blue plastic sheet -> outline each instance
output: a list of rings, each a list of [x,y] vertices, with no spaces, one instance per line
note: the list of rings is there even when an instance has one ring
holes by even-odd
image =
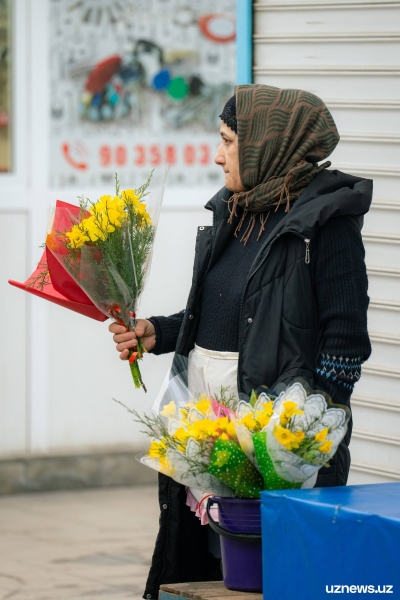
[[[338,593],[341,597],[370,598],[379,593],[388,598],[400,599],[400,483],[390,483],[329,488],[269,491],[261,493],[261,506],[263,549],[263,584],[265,600],[325,600]]]

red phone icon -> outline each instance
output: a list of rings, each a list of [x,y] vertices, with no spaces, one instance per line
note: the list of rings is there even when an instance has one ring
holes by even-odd
[[[88,168],[88,164],[84,162],[79,162],[73,158],[72,159],[70,145],[67,143],[63,143],[62,146],[62,152],[64,157],[69,164],[76,169],[81,170],[87,170]]]

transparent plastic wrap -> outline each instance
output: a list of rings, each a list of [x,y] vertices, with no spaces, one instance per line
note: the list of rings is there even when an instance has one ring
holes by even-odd
[[[145,184],[136,190],[121,190],[116,179],[116,192],[114,196],[101,196],[97,203],[81,197],[79,207],[62,202],[58,202],[49,224],[46,241],[47,262],[52,271],[56,270],[58,262],[67,277],[57,278],[61,283],[61,292],[71,294],[71,288],[75,285],[77,294],[84,293],[101,313],[117,321],[129,331],[134,331],[136,324],[136,316],[141,296],[149,274],[157,225],[166,182],[167,170],[165,170],[163,181],[158,188],[151,184],[151,175]],[[129,362],[135,386],[146,389],[143,383],[138,363],[145,351],[143,344],[139,338],[135,351],[130,351]]]
[[[332,405],[329,398],[318,392],[312,392],[304,381],[297,381],[278,395],[261,385],[248,399],[237,397],[222,386],[218,395],[205,392],[201,375],[190,368],[190,389],[188,389],[187,359],[178,356],[173,363],[180,365],[179,374],[168,376],[153,407],[153,413],[142,416],[132,410],[136,420],[145,426],[144,432],[152,438],[150,448],[139,458],[142,463],[171,477],[180,483],[214,495],[230,497],[258,498],[262,490],[310,487],[320,467],[326,464],[336,451],[346,432],[349,412],[346,407]]]
[[[152,438],[149,450],[138,458],[145,465],[169,476],[183,485],[206,493],[228,497],[240,495],[244,492],[250,496],[254,478],[261,484],[262,480],[255,468],[240,449],[231,417],[235,415],[235,410],[238,400],[227,388],[221,387],[220,393],[213,396],[206,390],[200,374],[191,369],[190,378],[191,390],[187,387],[188,375],[186,358],[176,357],[174,361],[174,373],[168,375],[153,406],[152,413],[142,416],[135,410],[128,409],[144,427],[144,432]],[[240,468],[231,473],[225,459],[227,445],[233,446],[237,455],[241,458]]]
[[[238,407],[238,414],[235,422],[238,439],[242,449],[264,477],[264,490],[310,487],[310,482],[314,485],[318,470],[332,458],[345,435],[351,412],[344,405],[334,405],[326,394],[312,391],[304,380],[297,380],[278,395],[267,391],[261,391],[254,403],[245,404],[241,402]]]

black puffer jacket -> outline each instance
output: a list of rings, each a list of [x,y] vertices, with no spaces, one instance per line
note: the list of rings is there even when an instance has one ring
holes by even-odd
[[[348,218],[359,239],[364,214],[369,210],[372,197],[372,182],[339,172],[324,170],[312,181],[289,212],[262,243],[249,275],[241,307],[239,327],[239,351],[238,390],[248,394],[261,383],[273,388],[280,382],[287,384],[295,377],[304,377],[314,389],[322,386],[315,383],[316,364],[324,344],[324,331],[319,320],[310,264],[319,259],[313,249],[320,229],[332,218]],[[218,562],[206,550],[206,529],[185,505],[185,488],[165,476],[159,475],[160,529],[144,598],[156,598],[160,583],[221,579]],[[205,206],[215,214],[213,227],[200,227],[198,232],[192,286],[185,312],[174,319],[179,323],[180,330],[176,345],[176,354],[186,356],[194,347],[199,318],[202,282],[207,271],[221,254],[232,229],[227,223],[228,215],[226,200],[231,192],[224,188]],[[345,485],[350,465],[348,446],[351,433],[350,427],[348,434],[330,463],[330,467],[320,470],[316,486]],[[160,340],[165,335],[162,318],[155,318],[153,322]],[[369,357],[369,343],[367,339],[367,350],[360,362]],[[163,339],[164,349],[168,347],[168,341]]]

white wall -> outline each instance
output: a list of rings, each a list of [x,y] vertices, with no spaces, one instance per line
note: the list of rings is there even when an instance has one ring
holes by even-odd
[[[27,262],[28,216],[27,212],[7,211],[2,210],[0,214],[0,292],[2,317],[0,323],[0,454],[4,451],[14,452],[26,448],[27,428],[28,390],[29,382],[27,370],[27,356],[29,341],[28,324],[28,299],[26,294],[12,294],[12,288],[6,283],[11,271],[18,277],[24,278],[27,270]]]
[[[124,409],[112,401],[112,396],[139,410],[148,409],[152,404],[169,367],[171,355],[160,357],[145,355],[142,371],[149,393],[134,389],[128,365],[120,361],[107,328],[108,322],[101,324],[34,297],[6,284],[9,278],[23,281],[30,275],[41,254],[40,246],[44,240],[49,206],[58,198],[74,203],[82,190],[49,190],[49,118],[47,64],[48,59],[47,0],[18,0],[14,5],[16,41],[14,64],[15,169],[13,174],[0,174],[0,297],[2,317],[0,328],[0,457],[29,452],[62,452],[127,444],[136,446],[141,444],[140,427]],[[201,208],[217,189],[167,190],[156,239],[152,270],[140,307],[139,316],[176,313],[185,307],[190,284],[197,226],[211,223],[211,213]],[[88,190],[84,193],[93,198],[107,190]]]

